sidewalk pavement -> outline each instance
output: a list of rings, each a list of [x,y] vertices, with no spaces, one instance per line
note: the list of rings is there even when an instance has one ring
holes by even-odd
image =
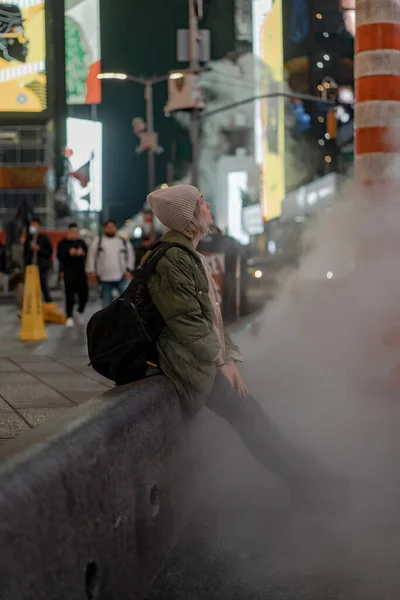
[[[67,329],[62,325],[46,325],[49,341],[37,343],[21,342],[18,337],[21,323],[16,314],[15,306],[0,305],[0,446],[15,437],[68,409],[102,393],[113,387],[113,383],[103,378],[88,366],[86,342],[86,326],[77,326],[72,329]],[[90,302],[85,315],[87,320],[101,305],[97,302]],[[248,320],[242,319],[240,329],[248,326]]]
[[[102,393],[113,387],[112,383],[97,374],[89,367],[86,346],[86,335],[84,326],[67,329],[61,325],[46,325],[49,341],[38,343],[21,343],[18,338],[20,322],[16,315],[14,307],[0,305],[0,445],[68,409]],[[87,318],[99,307],[93,303],[88,307]]]

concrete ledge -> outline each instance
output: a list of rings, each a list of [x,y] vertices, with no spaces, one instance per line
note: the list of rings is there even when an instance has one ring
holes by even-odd
[[[175,542],[181,514],[184,426],[182,413],[173,385],[163,377],[157,376],[142,382],[110,391],[5,445],[0,452],[0,598],[6,600],[134,600],[145,596],[154,578]]]

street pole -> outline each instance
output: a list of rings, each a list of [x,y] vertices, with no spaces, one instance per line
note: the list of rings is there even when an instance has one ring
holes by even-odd
[[[202,119],[208,118],[220,113],[251,103],[267,98],[276,98],[299,99],[311,102],[327,104],[326,105],[335,107],[335,102],[329,99],[325,100],[320,96],[315,96],[308,94],[281,92],[276,92],[272,93],[268,93],[250,97],[243,100],[226,105],[214,110],[206,112],[202,115]]]
[[[146,121],[147,135],[150,142],[154,143],[157,137],[154,131],[154,113],[153,90],[153,85],[163,82],[168,81],[170,75],[156,76],[149,78],[138,77],[124,73],[105,72],[98,75],[98,79],[128,81],[144,86],[145,91],[144,95],[146,107]],[[155,153],[158,149],[153,146],[146,150],[148,154],[148,194],[155,190],[156,186]],[[138,135],[140,136],[140,131]]]
[[[196,74],[199,66],[198,59],[198,51],[197,47],[198,43],[198,22],[195,9],[194,0],[189,0],[189,65],[191,74]],[[199,181],[199,130],[200,126],[199,109],[193,109],[191,115],[191,124],[190,131],[191,135],[192,157],[191,181],[193,186],[198,187]]]
[[[400,9],[399,0],[356,0],[356,54],[355,59],[356,103],[355,114],[356,140],[355,175],[358,182],[364,184],[383,183],[398,186],[400,178],[398,163],[400,152],[400,137],[397,132],[400,119],[400,73],[398,57],[400,49]],[[347,0],[346,9],[352,4]]]
[[[145,86],[146,115],[147,130],[149,134],[154,135],[154,118],[153,95],[153,82],[147,79]],[[148,151],[148,194],[155,190],[156,186],[155,159],[154,149],[150,148]]]

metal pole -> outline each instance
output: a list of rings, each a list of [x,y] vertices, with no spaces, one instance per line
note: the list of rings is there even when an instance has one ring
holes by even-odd
[[[198,187],[199,181],[199,131],[200,123],[199,112],[197,109],[193,109],[191,115],[191,127],[192,163],[191,181],[193,186]],[[192,74],[196,73],[199,65],[197,47],[198,23],[195,9],[194,0],[189,0],[189,62],[190,70]]]
[[[400,152],[400,138],[396,132],[400,117],[400,75],[398,59],[400,48],[400,8],[398,0],[356,0],[356,53],[355,68],[356,90],[355,124],[356,128],[355,176],[358,183],[369,184],[383,182],[398,189],[400,178],[398,163]],[[350,8],[350,3],[346,2],[346,7]]]
[[[202,119],[208,118],[225,111],[229,110],[266,98],[279,98],[279,97],[291,99],[301,99],[313,102],[322,103],[328,105],[335,106],[335,102],[329,99],[325,100],[320,96],[314,96],[307,94],[278,92],[274,93],[271,93],[254,96],[245,99],[228,105],[226,105],[214,110],[206,112],[202,115]]]
[[[199,163],[200,159],[199,144],[199,127],[200,123],[199,112],[197,109],[194,109],[191,116],[191,134],[192,156],[192,162],[191,181],[193,186],[198,187],[199,183]]]
[[[147,80],[145,86],[146,114],[147,129],[149,134],[154,135],[153,100],[153,83],[151,80]],[[155,159],[154,149],[150,148],[148,151],[148,192],[150,193],[155,190],[156,186]]]

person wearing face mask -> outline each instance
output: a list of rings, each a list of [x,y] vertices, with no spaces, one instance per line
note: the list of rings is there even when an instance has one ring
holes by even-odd
[[[103,226],[103,234],[95,238],[90,246],[87,258],[86,271],[89,276],[96,275],[100,283],[103,303],[104,308],[112,303],[112,296],[115,289],[120,295],[126,290],[132,277],[135,265],[135,258],[132,244],[128,241],[123,239],[119,236],[116,222],[112,220],[107,220]]]
[[[52,299],[49,288],[48,283],[49,272],[51,267],[51,261],[53,253],[53,249],[52,244],[48,236],[40,232],[41,226],[41,222],[39,218],[35,217],[30,221],[29,228],[29,232],[25,242],[24,252],[25,266],[33,264],[38,266],[39,271],[41,288],[45,303],[51,303]]]

